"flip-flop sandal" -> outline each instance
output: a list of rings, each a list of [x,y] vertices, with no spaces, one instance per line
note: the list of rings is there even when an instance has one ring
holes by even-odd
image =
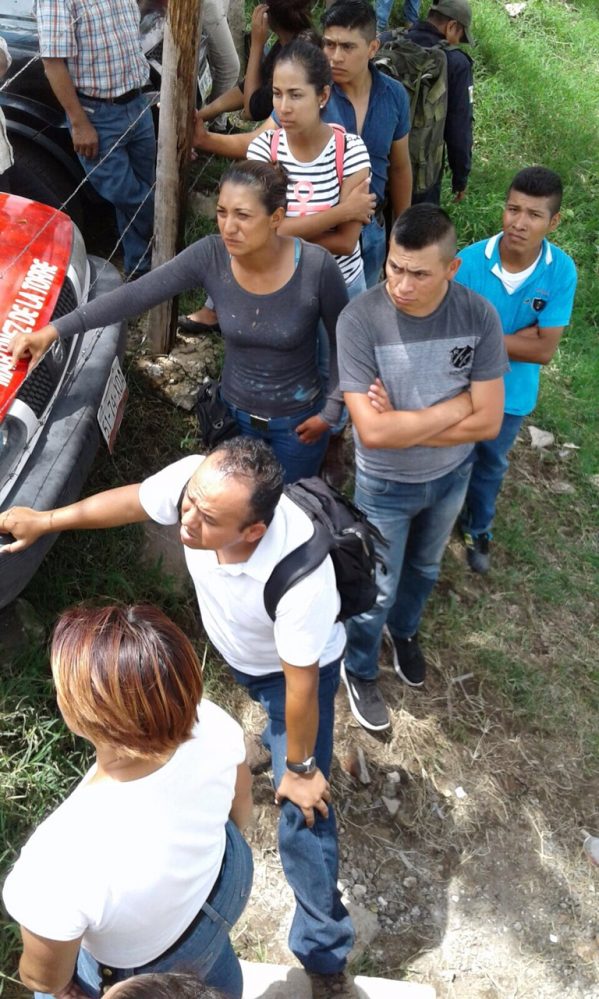
[[[178,316],[178,327],[187,333],[192,334],[199,335],[211,332],[221,333],[220,327],[217,321],[213,323],[205,323],[196,321],[185,315]]]

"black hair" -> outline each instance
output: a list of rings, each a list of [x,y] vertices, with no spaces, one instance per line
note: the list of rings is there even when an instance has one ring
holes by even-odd
[[[518,172],[509,185],[506,195],[507,198],[512,190],[533,197],[546,197],[550,202],[549,208],[551,216],[555,215],[560,210],[563,193],[563,185],[560,176],[555,172],[542,166],[535,166],[525,168]]]
[[[268,7],[268,18],[270,26],[277,35],[280,29],[296,36],[306,32],[314,31],[311,17],[311,9],[313,5],[313,0],[269,0]]]
[[[337,0],[330,8],[324,12],[322,22],[323,30],[332,27],[340,27],[350,30],[358,30],[369,44],[376,36],[376,15],[373,6],[366,0]]]
[[[391,238],[398,245],[408,250],[420,250],[438,244],[444,258],[451,259],[455,256],[457,248],[457,240],[455,227],[446,212],[436,205],[427,202],[411,206],[396,219],[391,231]]]
[[[247,186],[254,190],[268,215],[272,215],[278,208],[283,208],[286,212],[287,204],[287,187],[288,181],[287,172],[281,164],[251,160],[233,162],[222,174],[219,184],[219,192],[228,183]]]
[[[251,482],[252,490],[250,499],[251,517],[243,526],[263,522],[268,526],[272,520],[277,505],[282,494],[284,482],[284,471],[270,446],[260,438],[245,436],[238,436],[225,441],[218,445],[211,454],[218,455],[219,470],[226,476],[245,478]]]
[[[202,984],[195,975],[168,972],[148,974],[131,977],[123,982],[118,991],[119,999],[164,999],[225,999],[223,992]]]
[[[308,84],[314,87],[317,94],[321,94],[325,87],[332,85],[332,79],[330,63],[321,48],[302,38],[297,38],[283,48],[276,59],[275,70],[278,65],[285,62],[295,62],[303,67]]]

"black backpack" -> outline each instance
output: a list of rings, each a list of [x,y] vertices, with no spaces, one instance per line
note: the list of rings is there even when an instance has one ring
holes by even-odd
[[[353,503],[318,477],[304,478],[284,488],[284,494],[301,508],[313,522],[314,532],[311,538],[289,553],[275,566],[264,587],[264,604],[269,617],[275,621],[277,603],[287,591],[321,564],[327,555],[331,555],[336,577],[336,582],[341,601],[339,620],[343,621],[370,609],[377,600],[376,567],[383,562],[375,551],[375,541],[386,548],[388,544],[380,532]]]

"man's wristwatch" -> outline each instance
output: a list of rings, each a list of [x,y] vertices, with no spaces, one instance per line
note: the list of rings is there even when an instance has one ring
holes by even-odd
[[[286,759],[286,768],[293,773],[304,775],[313,773],[317,768],[315,755],[307,758],[307,759],[300,763],[293,763]]]

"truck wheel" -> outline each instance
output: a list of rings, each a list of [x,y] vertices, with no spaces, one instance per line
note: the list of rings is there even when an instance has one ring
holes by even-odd
[[[44,150],[40,150],[33,144],[19,136],[11,136],[11,143],[13,147],[15,164],[11,179],[11,189],[13,193],[48,205],[60,209],[77,184],[65,169]],[[81,197],[78,193],[63,209],[71,218],[80,229],[83,223],[83,206]]]

